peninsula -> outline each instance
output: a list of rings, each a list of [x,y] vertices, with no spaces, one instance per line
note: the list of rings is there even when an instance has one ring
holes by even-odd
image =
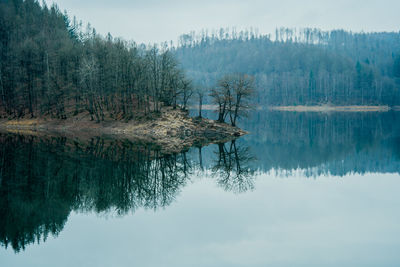
[[[164,107],[159,114],[152,114],[146,117],[139,119],[133,119],[126,122],[118,120],[105,120],[98,123],[90,120],[90,115],[83,113],[63,120],[47,118],[46,117],[29,119],[27,118],[10,120],[6,119],[0,119],[0,132],[6,132],[36,135],[60,135],[73,138],[85,139],[97,136],[110,137],[117,139],[126,139],[138,142],[155,144],[164,154],[173,153],[177,153],[187,149],[193,146],[203,146],[212,143],[226,142],[246,134],[247,132],[239,128],[226,123],[222,123],[212,120],[198,117],[194,118],[189,116],[188,112],[170,107]]]

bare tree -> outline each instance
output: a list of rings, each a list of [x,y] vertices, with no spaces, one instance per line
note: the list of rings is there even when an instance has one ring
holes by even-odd
[[[231,76],[226,75],[223,78],[218,81],[218,84],[216,88],[211,90],[210,96],[212,97],[213,103],[217,105],[218,109],[218,117],[217,121],[222,123],[223,121],[224,123],[229,110],[228,107],[230,101],[231,95]]]
[[[244,74],[236,74],[233,79],[233,96],[229,98],[230,102],[229,103],[229,113],[230,119],[232,126],[236,126],[237,119],[242,116],[247,116],[248,112],[251,108],[250,103],[251,98],[254,93],[254,78],[248,75]]]
[[[248,75],[244,74],[236,74],[232,75],[226,75],[218,81],[218,87],[212,90],[210,94],[213,100],[213,103],[218,106],[218,122],[225,122],[226,117],[229,115],[230,121],[232,125],[236,127],[237,119],[242,116],[246,116],[251,107],[250,102],[252,96],[254,92],[254,78]]]
[[[86,107],[91,116],[92,121],[94,114],[98,123],[100,121],[100,117],[102,113],[102,106],[99,102],[96,93],[97,86],[98,68],[97,63],[94,57],[88,58],[83,58],[80,69],[81,84],[84,89],[85,93],[84,94],[87,100]]]
[[[202,118],[202,108],[204,95],[204,91],[200,88],[199,87],[196,91],[197,98],[199,102],[198,103],[198,117],[201,118]]]
[[[182,110],[186,110],[187,109],[187,105],[190,98],[193,94],[193,89],[191,81],[187,79],[183,78],[181,78],[180,81],[181,86],[182,104],[181,108]]]

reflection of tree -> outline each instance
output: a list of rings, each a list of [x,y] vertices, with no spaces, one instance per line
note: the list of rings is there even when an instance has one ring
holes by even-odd
[[[49,234],[57,236],[63,228],[71,211],[113,212],[119,215],[134,211],[139,208],[156,209],[167,206],[172,203],[189,178],[195,163],[184,153],[163,155],[158,148],[148,144],[138,144],[123,140],[107,140],[100,138],[93,138],[86,142],[69,140],[61,137],[47,138],[0,134],[0,244],[12,247],[17,252],[25,248],[28,244],[45,240]],[[218,177],[218,183],[228,190],[240,192],[253,188],[252,172],[247,164],[252,159],[247,148],[240,148],[234,140],[228,144],[220,144],[217,163],[212,172]],[[199,154],[199,163],[202,167],[201,148]]]
[[[186,182],[191,167],[185,153],[166,155],[161,155],[159,151],[148,145],[140,145],[125,141],[117,141],[107,142],[102,139],[96,138],[85,144],[67,142],[66,138],[54,138],[40,139],[36,137],[27,137],[12,135],[0,135],[0,215],[0,243],[6,246],[10,245],[17,251],[24,249],[27,244],[46,239],[49,234],[57,235],[63,228],[69,214],[73,210],[89,211],[93,209],[97,212],[108,211],[114,211],[118,214],[123,214],[141,207],[155,209],[169,205],[174,199]]]
[[[212,168],[212,171],[215,177],[216,176],[218,180],[218,184],[228,191],[238,192],[237,193],[246,191],[254,188],[254,170],[249,165],[255,158],[251,154],[248,147],[241,147],[237,145],[236,140],[234,140],[229,143],[221,144],[223,143],[218,144],[217,161],[216,159],[215,164]]]
[[[9,139],[2,143],[2,148],[0,152],[0,218],[0,242],[6,246],[9,244],[17,251],[24,249],[26,245],[42,238],[45,240],[49,234],[58,235],[65,223],[74,199],[72,192],[70,190],[71,180],[67,177],[60,174],[60,164],[52,159],[40,157],[32,142],[32,138],[23,139],[22,137],[15,137],[11,140]],[[53,176],[59,178],[53,180]],[[23,144],[18,141],[23,140]]]
[[[202,152],[202,148],[200,145],[198,148],[198,161],[200,170],[202,171],[204,170],[203,159]]]

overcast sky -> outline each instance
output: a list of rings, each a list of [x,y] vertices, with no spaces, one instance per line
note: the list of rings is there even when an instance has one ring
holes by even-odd
[[[305,0],[301,1],[295,0],[196,0],[111,0],[47,0],[48,3],[56,2],[61,10],[66,10],[70,16],[76,16],[85,23],[90,22],[100,34],[105,34],[109,32],[114,36],[145,43],[161,42],[171,40],[176,41],[179,35],[193,30],[198,31],[202,29],[216,29],[222,27],[235,27],[239,29],[247,27],[258,28],[260,33],[273,33],[276,27],[317,27],[325,30],[341,28],[354,31],[400,31],[400,0]]]

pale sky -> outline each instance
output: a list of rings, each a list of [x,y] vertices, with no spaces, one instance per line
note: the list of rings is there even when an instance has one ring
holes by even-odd
[[[221,27],[235,27],[239,30],[248,27],[258,28],[260,33],[273,33],[276,27],[294,27],[298,28],[315,27],[327,30],[340,28],[355,31],[400,31],[400,0],[305,0],[301,1],[289,0],[202,0],[140,0],[47,0],[48,3],[56,2],[61,10],[66,10],[71,17],[75,15],[86,24],[88,21],[100,33],[104,35],[109,32],[115,37],[121,37],[127,40],[133,40],[140,43],[149,43],[173,40],[175,42],[181,34],[204,29],[217,29]]]

